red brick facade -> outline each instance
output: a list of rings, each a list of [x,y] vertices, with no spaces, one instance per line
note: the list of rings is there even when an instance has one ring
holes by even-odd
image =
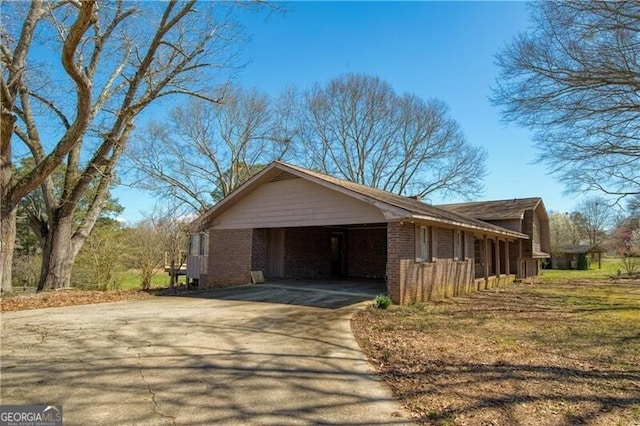
[[[431,227],[431,244],[435,241],[437,248],[434,252],[435,259],[424,262],[416,262],[415,224],[409,223],[390,223],[378,225],[374,228],[307,227],[285,228],[284,233],[283,276],[290,279],[319,279],[335,277],[331,241],[337,237],[342,243],[342,274],[350,277],[363,278],[381,278],[386,276],[388,294],[395,303],[419,302],[463,295],[477,289],[482,289],[504,284],[512,280],[511,275],[506,276],[506,265],[501,266],[491,254],[486,259],[492,263],[490,270],[503,269],[501,276],[485,280],[483,259],[484,239],[476,240],[471,233],[464,233],[464,259],[454,260],[456,233],[453,229]],[[201,278],[201,287],[215,287],[250,283],[252,270],[266,270],[269,232],[265,229],[217,230],[211,229],[209,235],[210,250],[209,275]],[[489,240],[487,245],[490,249],[500,249],[499,257],[504,263],[506,243]],[[511,257],[518,249],[517,244],[509,243],[510,268],[514,261]],[[476,273],[479,266],[483,269]]]
[[[263,272],[267,270],[267,241],[268,229],[253,229],[252,236],[251,266],[251,271],[263,271]]]
[[[284,257],[284,278],[303,279],[326,278],[331,276],[331,238],[332,232],[330,228],[314,227],[300,227],[296,228],[286,228],[285,232]]]
[[[388,223],[387,228],[387,289],[389,297],[396,303],[400,303],[401,297],[401,290],[400,286],[401,280],[401,261],[408,260],[415,263],[415,246],[414,225],[409,223],[404,224],[398,223]]]
[[[248,284],[251,280],[250,274],[252,262],[252,239],[253,233],[251,229],[229,230],[217,230],[214,228],[209,230],[209,257],[208,274],[205,281],[201,280],[200,286],[208,288],[242,284]]]
[[[347,235],[348,254],[347,252],[348,262],[347,270],[350,277],[369,278],[384,278],[386,273],[387,251],[387,231],[386,227],[381,227],[374,229],[361,228],[359,229],[350,229]]]

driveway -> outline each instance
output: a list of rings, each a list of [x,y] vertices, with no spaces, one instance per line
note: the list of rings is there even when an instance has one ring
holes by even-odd
[[[372,369],[359,350],[350,330],[349,318],[371,295],[320,288],[297,288],[291,282],[271,285],[248,286],[196,294],[188,297],[156,297],[146,300],[6,313],[2,315],[1,370],[1,404],[62,404],[65,425],[115,424],[405,424],[410,422],[388,390],[371,375]]]

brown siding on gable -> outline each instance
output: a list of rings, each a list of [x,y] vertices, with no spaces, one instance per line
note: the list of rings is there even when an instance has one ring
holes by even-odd
[[[253,234],[252,229],[222,230],[210,229],[209,234],[209,273],[205,281],[201,282],[201,286],[208,287],[220,287],[233,285],[246,284],[251,281],[250,273],[252,265],[252,240]]]
[[[303,179],[299,178],[267,183],[259,187],[218,216],[215,225],[218,229],[256,228],[271,228],[321,226],[373,223],[377,223],[385,221],[384,215],[377,207],[336,191],[326,188]]]
[[[540,242],[541,242],[540,233],[540,221],[537,215],[538,214],[533,214],[533,225],[531,237],[533,250],[535,252],[539,252],[541,251],[541,247]]]
[[[533,222],[534,212],[531,210],[527,210],[524,215],[523,224],[523,230],[522,232],[530,236],[530,239],[523,241],[522,252],[522,257],[529,258],[533,257],[533,250],[532,252],[533,244],[532,238],[533,232]]]

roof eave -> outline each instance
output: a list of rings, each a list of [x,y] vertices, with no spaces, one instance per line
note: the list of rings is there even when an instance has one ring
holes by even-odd
[[[484,233],[502,236],[506,236],[514,238],[525,239],[529,239],[529,236],[525,234],[513,231],[505,230],[504,231],[488,227],[484,227],[478,226],[456,221],[428,216],[424,215],[412,214],[411,217],[412,219],[436,222],[448,224],[453,226],[460,227],[467,229],[470,229]]]

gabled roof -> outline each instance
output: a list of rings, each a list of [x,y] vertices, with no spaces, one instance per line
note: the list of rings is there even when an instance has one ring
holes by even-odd
[[[575,254],[598,253],[604,253],[607,251],[600,246],[596,244],[592,245],[578,245],[566,246],[563,250],[564,253],[569,254]]]
[[[438,207],[451,211],[473,217],[480,220],[496,220],[523,219],[526,210],[534,210],[542,203],[542,199],[538,197],[531,198],[511,199],[505,200],[487,201],[438,205]]]
[[[330,176],[286,163],[274,161],[198,218],[192,225],[192,229],[199,230],[203,228],[217,216],[242,199],[244,195],[261,185],[269,182],[291,177],[303,178],[373,205],[381,210],[388,221],[417,220],[437,222],[485,232],[489,234],[507,236],[515,238],[528,239],[527,235],[490,224],[462,214],[430,205],[411,198],[405,197],[374,188]]]

